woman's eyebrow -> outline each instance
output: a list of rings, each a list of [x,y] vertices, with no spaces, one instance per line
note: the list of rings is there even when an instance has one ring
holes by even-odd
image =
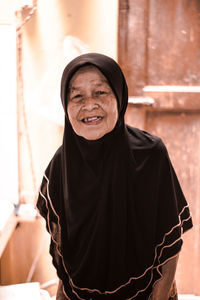
[[[101,86],[106,83],[108,85],[109,85],[107,80],[101,80],[103,81],[95,82],[94,81],[94,86],[98,86],[97,87]],[[72,86],[68,88],[70,89],[69,90],[70,92],[75,91],[79,91],[83,88],[82,87],[76,86]]]
[[[81,87],[71,86],[73,87],[69,87],[69,91],[80,91],[81,89]]]
[[[96,81],[95,86],[101,86],[106,83],[108,85],[109,85],[107,80],[103,80],[99,82],[97,82]]]

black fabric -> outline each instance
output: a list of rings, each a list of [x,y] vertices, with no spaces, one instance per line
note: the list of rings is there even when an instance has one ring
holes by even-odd
[[[124,124],[124,115],[128,101],[128,92],[126,82],[120,68],[115,61],[104,55],[89,53],[81,56],[72,61],[64,70],[61,85],[61,95],[63,106],[66,113],[68,85],[71,78],[77,69],[86,64],[91,64],[99,68],[107,79],[117,98],[119,111],[119,119],[114,130],[97,141],[89,141],[75,134],[66,114],[63,143],[54,156],[45,172],[41,186],[37,206],[42,216],[46,219],[47,229],[51,235],[51,241],[50,252],[59,277],[63,282],[66,295],[71,299],[148,299],[155,281],[162,276],[162,264],[178,254],[182,245],[181,234],[193,226],[188,206],[171,163],[166,149],[161,139],[148,133]]]

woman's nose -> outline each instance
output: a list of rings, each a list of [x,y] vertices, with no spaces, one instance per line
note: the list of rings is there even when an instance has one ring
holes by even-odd
[[[83,105],[82,109],[90,111],[94,109],[99,107],[98,103],[96,103],[96,100],[92,97],[87,97],[84,102],[84,107]]]

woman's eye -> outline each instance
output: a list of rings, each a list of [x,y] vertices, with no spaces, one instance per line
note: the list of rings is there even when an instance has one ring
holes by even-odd
[[[81,98],[83,96],[80,94],[78,94],[73,97],[73,98],[78,99],[76,98]]]
[[[72,101],[76,103],[78,103],[83,100],[83,95],[79,94],[76,95],[71,98],[71,102]]]
[[[95,94],[98,95],[102,95],[107,94],[107,92],[103,90],[98,90],[100,91],[96,91]]]

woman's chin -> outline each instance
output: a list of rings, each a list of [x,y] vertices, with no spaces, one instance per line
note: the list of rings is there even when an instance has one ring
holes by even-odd
[[[81,135],[84,139],[92,141],[93,140],[97,140],[103,137],[106,133],[98,135]]]
[[[105,131],[99,131],[101,132],[96,131],[92,131],[88,130],[89,131],[82,133],[84,132],[76,132],[76,134],[84,138],[84,139],[92,141],[93,140],[97,140],[101,138],[106,134],[109,132]]]

